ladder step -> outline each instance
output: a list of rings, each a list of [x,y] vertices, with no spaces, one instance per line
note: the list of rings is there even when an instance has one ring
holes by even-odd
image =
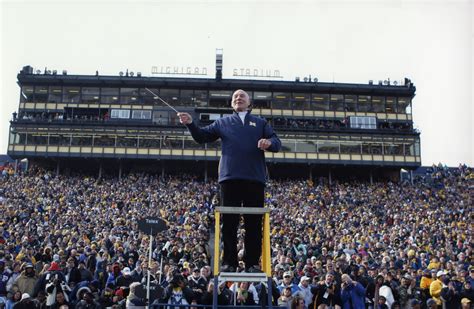
[[[242,272],[238,273],[234,272],[221,272],[218,277],[219,282],[227,281],[240,282],[267,282],[268,278],[267,279],[266,273],[250,273]]]
[[[255,207],[225,207],[219,206],[221,207],[217,207],[214,209],[222,214],[245,214],[262,215],[266,213],[270,213],[271,212],[271,208]]]

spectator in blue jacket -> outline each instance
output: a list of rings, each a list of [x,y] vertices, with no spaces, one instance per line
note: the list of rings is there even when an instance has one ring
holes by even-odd
[[[365,288],[359,282],[353,281],[349,275],[343,274],[341,277],[342,282],[341,285],[341,296],[343,307],[343,309],[361,308],[365,308]]]
[[[199,143],[206,143],[213,142],[220,138],[222,143],[222,153],[219,166],[219,177],[221,205],[225,206],[264,207],[264,191],[266,179],[265,151],[279,152],[282,143],[265,119],[251,115],[250,110],[250,99],[248,93],[242,90],[238,90],[233,93],[231,105],[234,111],[232,115],[218,119],[207,127],[199,128],[188,113],[177,113],[181,123],[186,125],[194,140]],[[246,270],[251,272],[259,270],[259,261],[261,253],[262,225],[261,216],[244,215],[246,235],[244,242],[245,248],[245,255],[244,259]],[[237,250],[237,229],[240,219],[239,215],[230,214],[223,216],[223,238],[224,246],[222,271],[235,271],[238,265]]]

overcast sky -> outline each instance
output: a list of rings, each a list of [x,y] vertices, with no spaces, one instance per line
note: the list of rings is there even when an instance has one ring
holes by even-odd
[[[413,116],[415,127],[421,131],[422,165],[441,162],[453,167],[463,163],[474,166],[473,128],[474,12],[473,2],[469,0],[442,0],[424,1],[412,0],[259,1],[77,1],[1,1],[0,98],[0,153],[6,153],[11,113],[18,110],[19,94],[16,76],[24,65],[31,65],[36,69],[68,70],[69,74],[94,74],[115,75],[128,69],[151,77],[151,66],[207,67],[210,78],[214,76],[215,48],[224,48],[224,78],[232,78],[233,68],[278,69],[287,81],[310,74],[322,81],[366,83],[370,80],[401,80],[405,77],[411,78],[417,88],[413,104]]]

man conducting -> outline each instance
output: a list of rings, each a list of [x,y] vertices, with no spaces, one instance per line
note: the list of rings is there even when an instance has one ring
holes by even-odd
[[[264,119],[250,115],[250,97],[244,90],[237,90],[233,93],[231,104],[234,111],[232,115],[218,119],[208,126],[200,128],[194,123],[190,113],[177,113],[181,123],[187,126],[194,140],[199,143],[206,143],[215,141],[220,138],[222,143],[222,153],[219,165],[220,200],[222,206],[242,207],[264,207],[264,190],[266,178],[266,171],[264,151],[278,152],[281,147],[281,142],[269,124]],[[261,252],[262,228],[262,218],[258,215],[244,215],[245,233],[245,254],[244,261],[247,272],[256,272],[260,270],[259,263]],[[240,216],[236,214],[227,214],[222,216],[224,251],[221,272],[232,272],[236,270],[238,265],[237,252],[237,230]]]

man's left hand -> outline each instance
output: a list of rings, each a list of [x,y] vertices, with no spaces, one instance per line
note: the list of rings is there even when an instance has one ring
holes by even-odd
[[[258,142],[258,143],[257,147],[262,150],[267,150],[272,144],[271,140],[265,139],[260,139]]]

